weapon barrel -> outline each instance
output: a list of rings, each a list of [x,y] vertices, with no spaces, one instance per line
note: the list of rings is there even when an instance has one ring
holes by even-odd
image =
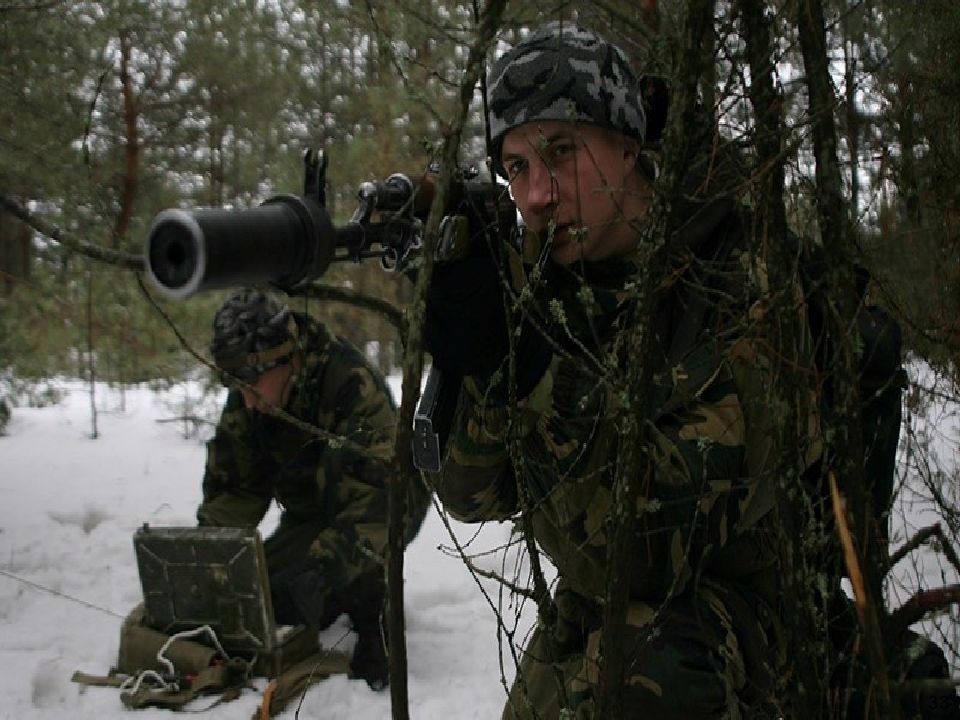
[[[176,209],[162,211],[155,218],[147,238],[144,255],[148,278],[161,294],[172,299],[182,299],[201,291],[269,282],[282,287],[291,287],[304,280],[319,277],[325,272],[333,257],[338,234],[324,208],[308,197],[278,195],[251,209],[241,210],[201,209],[188,212]]]

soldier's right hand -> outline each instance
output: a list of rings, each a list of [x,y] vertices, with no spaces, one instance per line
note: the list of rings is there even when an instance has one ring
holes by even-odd
[[[433,357],[434,364],[442,371],[461,376],[469,375],[486,382],[500,369],[500,382],[491,388],[491,397],[500,401],[506,401],[506,359],[510,350],[500,273],[492,257],[486,253],[478,253],[459,260],[436,265],[429,287],[424,325],[425,346]],[[547,369],[552,356],[552,347],[545,337],[526,319],[521,321],[515,344],[517,396],[522,398],[531,391]]]
[[[435,265],[428,291],[424,324],[424,345],[432,356],[434,364],[443,371],[458,375],[484,376],[494,372],[507,354],[507,331],[499,273],[492,257],[486,253],[476,253],[461,259]]]

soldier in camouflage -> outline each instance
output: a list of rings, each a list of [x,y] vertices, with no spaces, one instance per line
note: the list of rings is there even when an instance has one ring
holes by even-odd
[[[257,527],[274,498],[283,509],[279,526],[264,543],[275,616],[279,623],[326,627],[343,612],[349,614],[358,638],[352,661],[352,670],[376,690],[387,686],[387,665],[380,619],[385,601],[383,559],[387,542],[387,474],[384,462],[391,452],[396,410],[384,380],[352,345],[330,333],[322,323],[304,314],[296,314],[278,300],[258,290],[244,289],[231,296],[215,314],[211,351],[230,391],[208,453],[198,520],[204,526]],[[408,543],[422,524],[430,495],[421,483],[409,489]],[[304,424],[300,427],[275,414],[278,408]]]
[[[715,198],[692,211],[672,243],[677,249],[664,312],[654,328],[661,351],[648,358],[626,358],[621,342],[640,265],[640,227],[651,202],[655,166],[644,158],[645,113],[635,76],[621,50],[588,29],[551,22],[497,60],[489,78],[489,109],[496,168],[508,181],[527,230],[520,253],[510,255],[515,297],[533,299],[524,309],[514,372],[518,404],[510,406],[502,389],[505,361],[457,367],[441,341],[428,344],[438,368],[465,375],[442,469],[432,481],[447,510],[462,521],[505,520],[529,508],[537,543],[557,568],[556,621],[540,625],[525,649],[503,718],[596,718],[604,591],[608,578],[608,535],[623,400],[613,389],[611,364],[622,370],[632,361],[655,364],[659,409],[650,419],[649,467],[642,483],[628,568],[630,602],[627,618],[627,680],[622,690],[624,717],[681,718],[776,717],[774,680],[784,655],[778,600],[775,499],[778,418],[766,408],[775,363],[745,327],[752,310],[746,275],[763,280],[746,251],[743,220],[730,198]],[[428,300],[427,322],[450,326],[443,313],[470,310],[470,297],[457,295],[457,272],[438,267]],[[816,456],[815,417],[808,401],[796,401],[804,424],[794,440],[803,466]],[[519,451],[511,456],[506,438],[519,435]]]

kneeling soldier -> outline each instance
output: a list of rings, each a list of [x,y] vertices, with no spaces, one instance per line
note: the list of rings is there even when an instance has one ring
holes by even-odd
[[[231,389],[213,439],[209,442],[202,501],[196,516],[203,526],[257,527],[274,498],[283,510],[278,528],[264,543],[275,616],[279,624],[304,624],[321,630],[346,612],[359,636],[350,668],[376,691],[388,685],[385,641],[380,622],[386,596],[383,559],[387,543],[388,479],[386,463],[392,448],[396,409],[386,383],[354,346],[335,336],[318,320],[292,311],[276,299],[258,290],[245,289],[231,296],[215,314],[211,352]],[[420,483],[408,491],[407,543],[413,538],[423,520],[429,500],[428,490]],[[278,409],[304,423],[300,427],[275,413]]]

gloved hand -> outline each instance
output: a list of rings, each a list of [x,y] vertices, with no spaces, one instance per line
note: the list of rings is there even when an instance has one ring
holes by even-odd
[[[270,576],[271,597],[276,621],[280,624],[287,625],[305,624],[311,626],[318,626],[322,625],[328,591],[328,587],[317,565],[309,560],[292,567],[285,568]]]
[[[350,665],[351,671],[353,675],[364,679],[372,690],[379,691],[389,686],[389,669],[384,637],[381,633],[378,626],[356,628],[358,634],[357,643],[354,649]]]
[[[493,390],[495,396],[503,400],[507,398],[505,361],[509,348],[500,276],[493,258],[488,253],[480,252],[464,258],[435,266],[428,291],[424,325],[424,342],[436,366],[445,372],[459,376],[469,375],[486,381],[499,369],[503,369],[503,378]],[[523,397],[530,392],[545,372],[552,355],[550,344],[529,322],[523,321],[516,347],[516,373],[518,396]]]
[[[436,365],[445,372],[461,375],[488,375],[495,371],[507,352],[507,333],[499,275],[491,255],[484,253],[445,263],[436,264],[428,290],[424,326],[424,342]]]

